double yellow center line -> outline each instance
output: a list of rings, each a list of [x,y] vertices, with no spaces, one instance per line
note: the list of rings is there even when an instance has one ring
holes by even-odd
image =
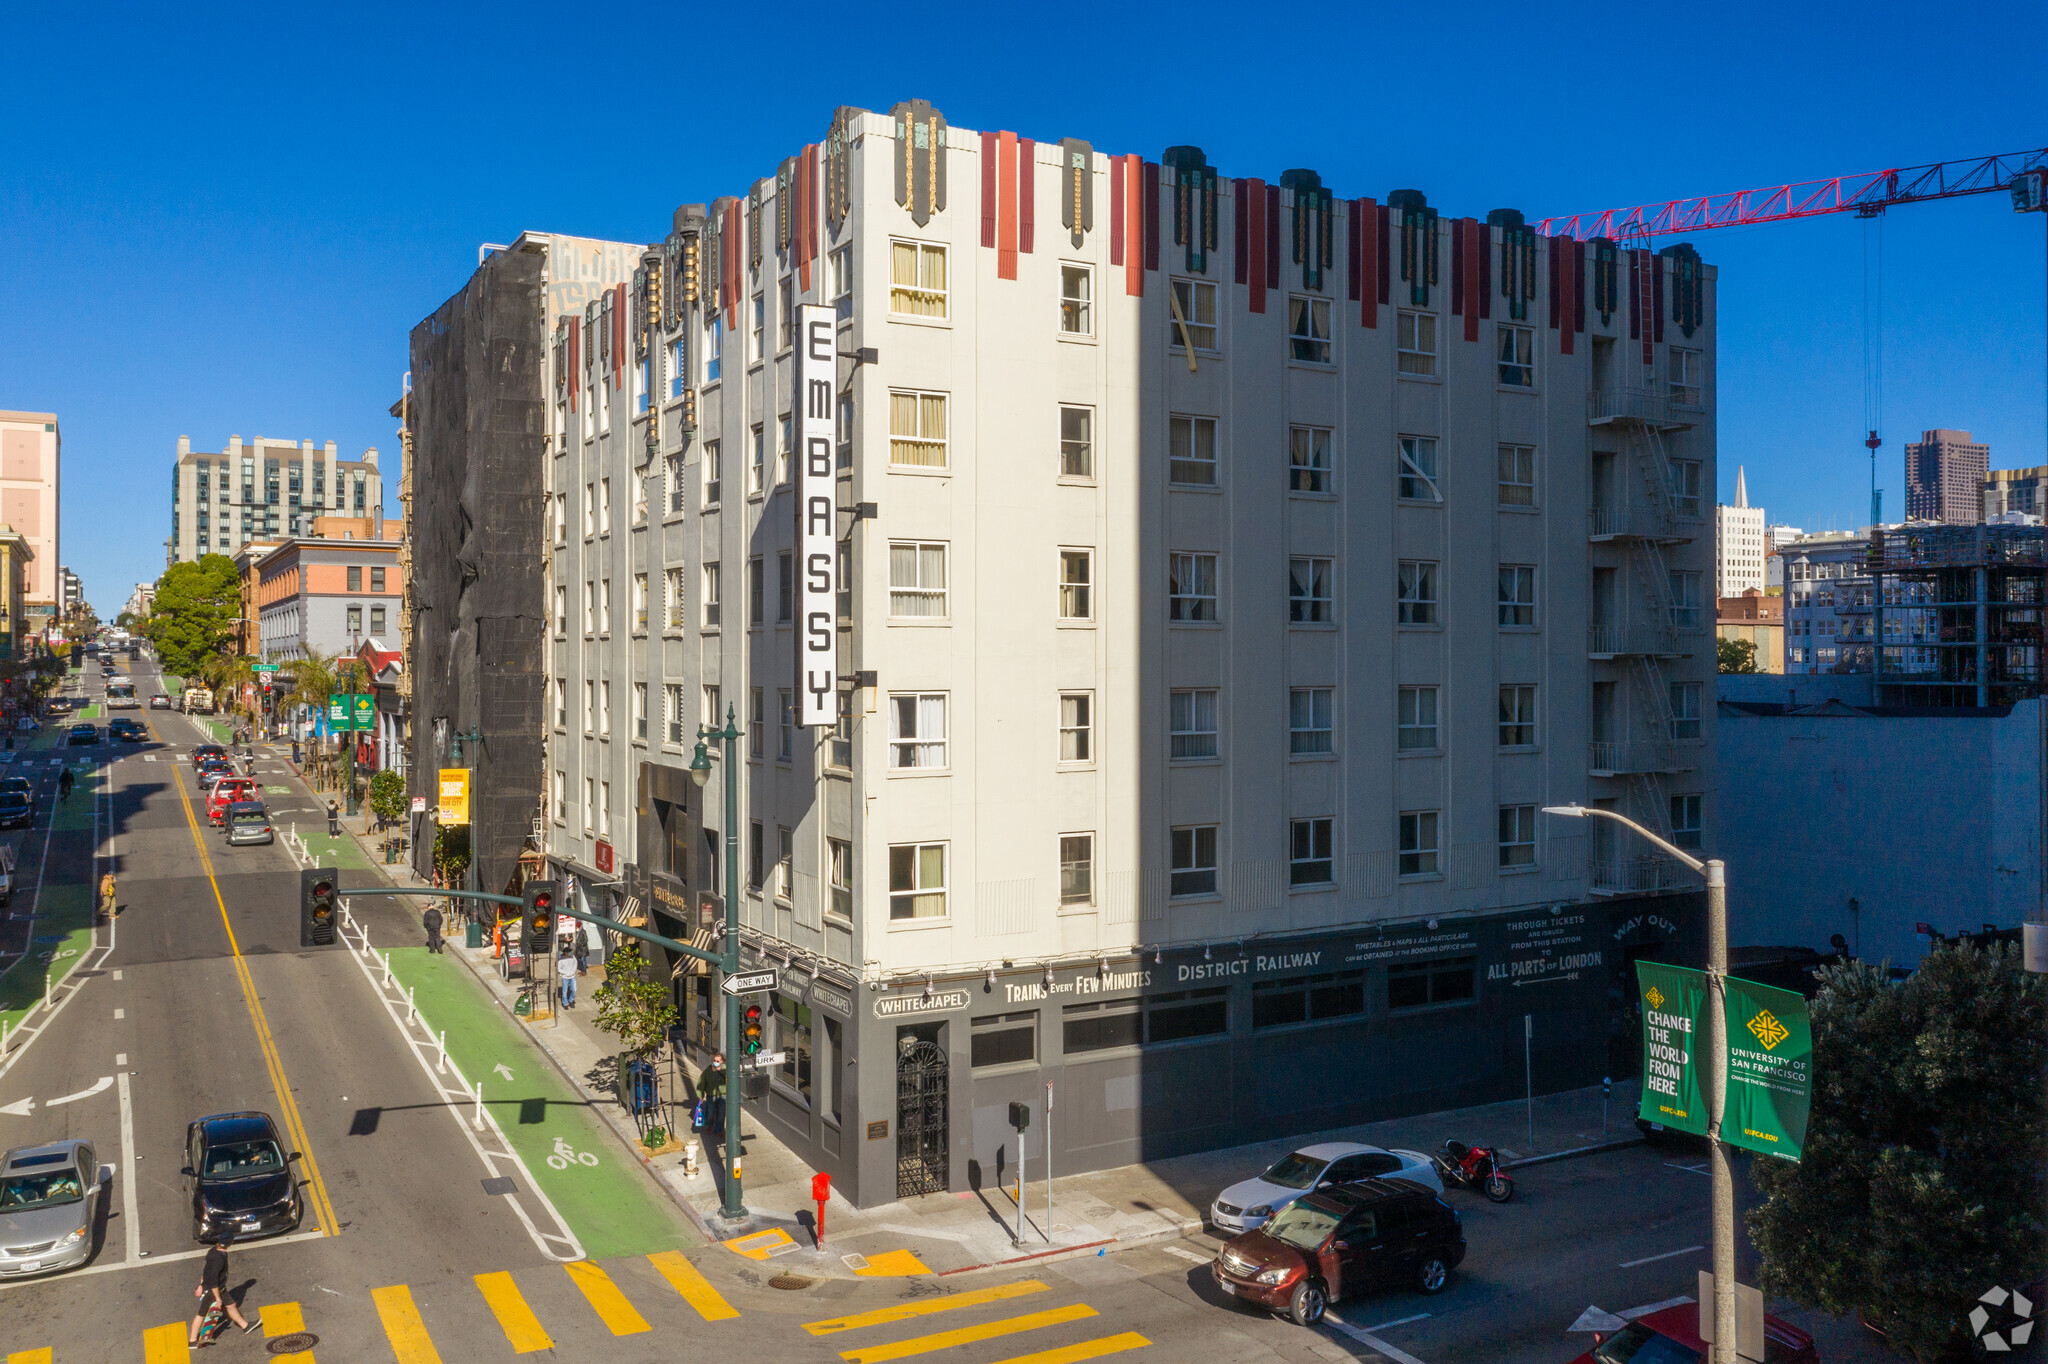
[[[302,1154],[302,1164],[312,1195],[313,1208],[321,1230],[327,1236],[338,1235],[338,1223],[265,1014],[230,921],[216,876],[189,796],[179,772],[173,783],[178,793],[201,865],[212,891],[229,944],[231,956],[290,1142]]]

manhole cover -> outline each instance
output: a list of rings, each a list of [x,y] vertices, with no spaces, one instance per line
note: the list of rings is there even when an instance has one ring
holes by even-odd
[[[286,1355],[302,1353],[313,1349],[318,1343],[318,1336],[307,1332],[296,1332],[267,1340],[266,1349],[270,1355]]]
[[[776,1289],[789,1290],[798,1290],[810,1287],[814,1280],[804,1276],[780,1272],[769,1280],[769,1286]]]

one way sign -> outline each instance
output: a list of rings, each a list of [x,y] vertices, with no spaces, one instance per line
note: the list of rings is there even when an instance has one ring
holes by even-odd
[[[779,971],[771,968],[726,976],[722,986],[723,993],[736,996],[762,992],[774,992],[779,986]]]

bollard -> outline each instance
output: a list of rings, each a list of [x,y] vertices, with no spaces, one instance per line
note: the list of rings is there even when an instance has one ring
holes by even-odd
[[[43,1001],[43,1006],[46,1010],[50,1007],[52,983],[52,972],[51,968],[46,968],[45,991]]]
[[[383,986],[388,989],[392,983],[392,976],[390,962],[390,954],[387,952],[382,954],[384,971]]]
[[[479,1079],[474,1088],[474,1105],[473,1126],[474,1130],[483,1131],[482,1083]]]
[[[7,1049],[8,1027],[6,1019],[0,1019],[0,1057],[4,1057]]]
[[[416,1007],[414,1000],[414,987],[408,987],[408,1024],[417,1021]]]
[[[446,1064],[445,1030],[438,1034],[437,1044],[438,1052],[437,1073],[445,1074]],[[4,1050],[4,1046],[0,1046],[0,1050]]]

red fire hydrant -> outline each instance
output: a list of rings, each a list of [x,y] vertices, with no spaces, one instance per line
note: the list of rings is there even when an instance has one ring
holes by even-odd
[[[825,1172],[814,1173],[811,1185],[811,1194],[817,1206],[816,1229],[816,1248],[822,1248],[824,1236],[824,1220],[825,1208],[830,1196],[830,1174]]]

